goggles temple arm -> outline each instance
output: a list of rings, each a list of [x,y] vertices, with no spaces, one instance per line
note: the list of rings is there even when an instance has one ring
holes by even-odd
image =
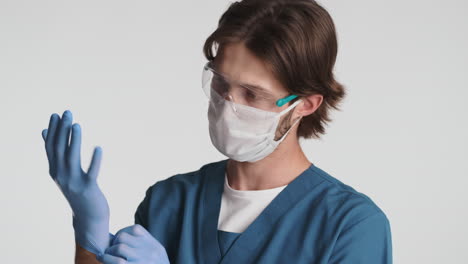
[[[281,107],[285,104],[289,102],[299,96],[295,95],[289,95],[289,96],[282,98],[276,101],[276,105],[279,107]]]

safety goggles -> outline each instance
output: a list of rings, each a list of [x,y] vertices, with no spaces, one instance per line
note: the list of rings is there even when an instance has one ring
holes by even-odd
[[[202,80],[202,86],[205,93],[209,99],[217,103],[221,100],[229,100],[234,102],[234,103],[248,106],[267,111],[276,112],[281,111],[278,109],[298,96],[296,95],[289,95],[282,98],[278,98],[260,88],[251,86],[237,82],[218,72],[214,69],[211,61],[206,63],[203,69]]]

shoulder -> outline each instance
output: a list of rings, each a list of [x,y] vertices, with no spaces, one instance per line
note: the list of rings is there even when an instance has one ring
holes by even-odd
[[[333,215],[328,219],[333,231],[330,242],[331,247],[329,263],[341,263],[345,260],[350,263],[392,263],[392,239],[390,222],[386,214],[376,203],[372,198],[337,179],[319,168],[314,168],[318,175],[323,179],[325,193],[326,193],[324,200],[329,201],[329,215]]]
[[[217,168],[223,165],[224,160],[222,160],[205,164],[198,169],[173,175],[165,179],[156,182],[147,188],[143,199],[138,206],[135,215],[135,223],[141,224],[146,228],[156,217],[165,217],[183,209],[188,203],[195,203],[201,199],[196,199],[200,194],[201,188],[205,188],[204,184],[208,179],[216,176]]]
[[[380,206],[369,196],[357,190],[351,186],[343,182],[317,166],[313,166],[312,169],[316,176],[322,179],[322,187],[320,190],[320,197],[321,201],[328,210],[333,213],[338,225],[337,228],[341,230],[346,230],[363,221],[373,220],[381,222],[382,225],[389,225],[389,220],[386,214]]]

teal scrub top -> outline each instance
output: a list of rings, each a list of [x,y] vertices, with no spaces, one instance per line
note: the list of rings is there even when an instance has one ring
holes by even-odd
[[[217,229],[227,161],[226,159],[201,166],[199,170],[175,175],[156,183],[146,190],[146,194],[135,213],[135,224],[139,224],[146,228],[165,248],[171,263],[202,263],[206,264],[271,263],[387,264],[392,263],[392,244],[389,220],[384,213],[369,197],[336,179],[320,168],[313,164],[299,175],[283,189],[248,227],[243,233],[226,232]]]

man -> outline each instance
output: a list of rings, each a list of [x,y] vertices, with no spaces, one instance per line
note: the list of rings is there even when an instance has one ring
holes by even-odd
[[[344,87],[335,80],[332,73],[337,51],[336,33],[331,17],[319,4],[309,0],[246,0],[232,4],[222,16],[216,30],[206,40],[204,52],[208,62],[203,68],[202,87],[209,100],[208,116],[210,137],[215,147],[229,159],[206,164],[196,171],[178,174],[158,182],[149,188],[135,215],[135,225],[120,230],[115,236],[109,233],[109,216],[107,202],[96,182],[101,156],[101,148],[96,148],[89,170],[85,173],[81,168],[79,156],[81,141],[81,133],[79,124],[72,125],[71,112],[66,111],[61,118],[56,114],[52,115],[48,129],[43,131],[50,167],[50,173],[68,200],[74,212],[74,226],[77,245],[76,263],[95,263],[95,257],[105,263],[359,263],[392,263],[392,251],[390,226],[386,215],[370,198],[339,181],[308,160],[299,143],[299,138],[317,137],[325,132],[324,125],[330,120],[329,111],[337,106],[345,95]],[[71,133],[71,143],[67,144]]]

